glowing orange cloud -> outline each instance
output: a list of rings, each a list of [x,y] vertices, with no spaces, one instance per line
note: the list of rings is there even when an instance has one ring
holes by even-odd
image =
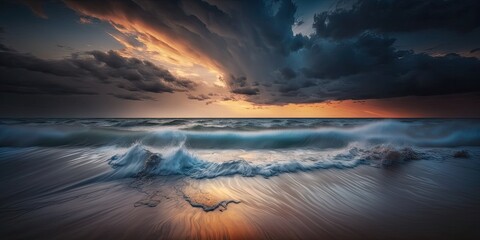
[[[82,14],[102,20],[110,23],[120,32],[127,35],[134,35],[138,41],[145,46],[143,50],[135,47],[120,37],[111,34],[117,41],[126,47],[141,50],[153,60],[159,61],[163,64],[184,67],[190,67],[195,64],[203,66],[213,72],[221,73],[222,71],[219,63],[205,55],[190,47],[188,42],[185,39],[178,37],[174,34],[170,34],[165,28],[157,27],[152,27],[151,23],[146,23],[143,19],[134,15],[127,15],[125,11],[117,10],[122,8],[111,6],[108,12],[100,12],[89,8],[80,2],[72,1],[66,1],[68,6]]]
[[[231,98],[227,87],[222,80],[231,75],[221,63],[198,48],[192,47],[191,43],[192,39],[183,38],[178,32],[183,28],[195,34],[194,29],[188,29],[188,25],[182,26],[177,29],[171,29],[161,23],[155,24],[155,20],[133,12],[128,11],[127,6],[123,6],[121,2],[109,2],[110,6],[102,8],[96,8],[91,2],[73,1],[66,1],[67,5],[81,14],[109,22],[120,34],[111,33],[111,36],[124,46],[123,55],[132,55],[160,63],[164,67],[177,74],[204,83],[197,91],[202,91],[203,94],[212,93],[218,94],[203,102],[193,102],[184,96],[183,101],[190,103],[184,112],[178,112],[179,106],[173,111],[169,117],[186,116],[195,113],[192,117],[392,117],[407,117],[442,116],[442,109],[432,111],[431,105],[420,98],[403,98],[357,101],[352,100],[328,102],[309,104],[288,104],[283,106],[271,105],[257,105],[247,101],[245,96],[238,96]],[[156,110],[146,109],[145,103],[142,103],[145,111],[141,114],[156,117]],[[128,41],[124,36],[133,36],[141,45],[135,45]],[[435,106],[440,102],[447,104],[442,98],[435,98]],[[457,109],[454,105],[451,109]],[[243,69],[249,66],[242,66]]]

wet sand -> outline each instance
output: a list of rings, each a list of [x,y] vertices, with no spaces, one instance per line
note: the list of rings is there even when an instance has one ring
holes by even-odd
[[[108,152],[85,153],[85,149],[52,149],[32,148],[20,151],[2,151],[0,174],[1,181],[0,238],[5,239],[230,239],[447,239],[478,239],[480,235],[480,158],[476,154],[466,158],[452,158],[441,160],[421,160],[402,163],[386,167],[375,167],[363,165],[350,169],[323,169],[304,172],[286,173],[267,178],[261,176],[243,177],[238,175],[204,179],[176,176],[141,177],[112,180],[95,180],[95,176],[111,170],[105,160],[112,154]]]

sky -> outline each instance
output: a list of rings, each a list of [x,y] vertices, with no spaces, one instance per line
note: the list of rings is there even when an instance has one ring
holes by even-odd
[[[196,0],[164,1],[122,0],[44,1],[38,0],[10,1],[0,1],[0,117],[306,117],[371,117],[375,118],[418,117],[480,117],[480,2],[476,0],[336,0],[278,0],[254,1]]]

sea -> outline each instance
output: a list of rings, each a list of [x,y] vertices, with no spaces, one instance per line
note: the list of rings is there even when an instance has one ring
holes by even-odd
[[[421,239],[480,239],[480,119],[464,119],[260,119],[59,119],[0,119],[0,239]]]

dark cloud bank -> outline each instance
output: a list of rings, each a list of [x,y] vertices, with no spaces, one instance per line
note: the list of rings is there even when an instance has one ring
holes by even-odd
[[[377,32],[387,33],[396,32],[411,32],[429,29],[446,29],[461,33],[469,32],[479,27],[480,18],[480,5],[477,0],[462,0],[458,1],[452,0],[426,0],[422,1],[414,0],[357,0],[350,9],[339,8],[332,11],[319,13],[315,17],[313,26],[320,37],[342,38],[353,37],[365,31],[373,30]]]
[[[388,36],[392,33],[405,32],[414,33],[421,30],[436,29],[463,34],[477,30],[480,25],[480,2],[472,0],[456,1],[427,0],[423,1],[405,0],[359,0],[348,6],[318,12],[314,18],[314,34],[307,36],[293,33],[292,28],[296,21],[296,5],[289,0],[268,2],[256,1],[111,1],[66,1],[67,5],[81,14],[106,16],[125,15],[131,20],[180,40],[194,51],[211,59],[226,73],[224,79],[231,93],[245,96],[249,101],[260,104],[305,103],[352,99],[373,99],[412,96],[423,96],[480,92],[480,62],[478,58],[462,56],[456,53],[434,56],[424,53],[394,48],[395,39]],[[149,98],[139,94],[146,92],[159,93],[192,90],[196,85],[189,80],[176,78],[168,71],[145,61],[134,58],[125,58],[113,52],[106,53],[94,51],[60,60],[42,60],[30,55],[18,53],[1,45],[0,59],[1,91],[34,94],[96,94],[95,90],[88,88],[89,81],[102,82],[126,90],[128,94],[115,92],[110,94],[123,99],[142,100]],[[205,95],[189,95],[188,98],[202,101],[210,98]]]
[[[152,98],[143,93],[169,93],[192,90],[196,85],[191,81],[175,77],[169,71],[156,66],[150,62],[140,60],[136,58],[126,58],[113,51],[106,52],[94,51],[73,54],[68,58],[57,60],[44,60],[28,54],[21,53],[4,47],[0,52],[0,92],[5,93],[30,94],[71,95],[95,95],[103,88],[114,92],[109,94],[122,99],[135,100],[151,100]],[[122,94],[122,89],[128,91]]]
[[[104,15],[124,13],[146,25],[184,40],[190,46],[202,55],[206,55],[218,63],[227,75],[224,80],[232,93],[244,95],[254,103],[280,104],[352,99],[366,99],[463,93],[480,91],[480,62],[477,58],[461,56],[455,53],[439,56],[432,56],[411,51],[399,50],[394,47],[395,40],[383,34],[395,32],[413,32],[429,29],[439,29],[464,34],[480,27],[480,3],[476,1],[467,1],[360,0],[343,8],[330,9],[316,14],[313,26],[315,32],[312,36],[296,35],[291,31],[295,21],[296,5],[290,1],[263,2],[259,1],[213,1],[177,1],[161,2],[127,1],[78,2],[69,5],[78,11]]]

